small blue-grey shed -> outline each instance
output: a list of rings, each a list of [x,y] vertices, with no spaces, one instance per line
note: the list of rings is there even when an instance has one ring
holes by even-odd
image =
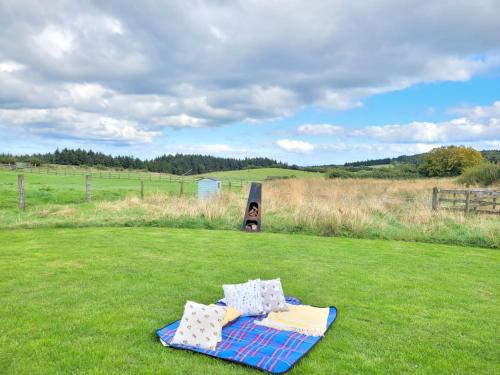
[[[198,198],[201,199],[209,198],[215,195],[221,191],[221,187],[222,185],[220,180],[213,178],[202,178],[198,180]]]

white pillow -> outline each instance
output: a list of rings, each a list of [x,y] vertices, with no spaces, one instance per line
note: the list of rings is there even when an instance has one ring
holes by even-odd
[[[264,312],[268,313],[271,312],[287,311],[289,310],[286,302],[281,283],[280,278],[270,280],[261,280],[260,284],[261,286],[262,303],[263,303]]]
[[[222,324],[225,313],[224,307],[220,306],[209,306],[196,303],[191,301],[187,301],[182,318],[171,343],[176,344],[211,350],[215,350],[217,345],[220,340],[222,328]]]
[[[260,280],[249,280],[248,282],[241,284],[223,285],[225,301],[227,305],[239,310],[244,315],[261,315],[264,311],[262,303],[262,297],[261,293]]]

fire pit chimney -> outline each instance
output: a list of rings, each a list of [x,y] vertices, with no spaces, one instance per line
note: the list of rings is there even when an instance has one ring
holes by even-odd
[[[249,232],[256,232],[260,231],[261,227],[261,206],[262,184],[253,182],[251,185],[246,208],[243,223],[242,230]]]

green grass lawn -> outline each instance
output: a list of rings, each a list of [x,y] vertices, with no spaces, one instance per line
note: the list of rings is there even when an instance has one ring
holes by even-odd
[[[492,374],[500,372],[499,326],[500,254],[497,250],[378,240],[363,240],[278,234],[155,228],[87,228],[79,229],[0,230],[0,374],[66,373],[119,374],[125,373],[258,374],[254,370],[196,354],[163,348],[154,337],[154,330],[180,317],[186,299],[209,304],[222,296],[221,284],[243,282],[250,278],[281,278],[286,294],[300,296],[305,303],[321,306],[336,305],[339,310],[338,319],[326,336],[293,370],[292,374],[415,373]]]
[[[270,177],[285,177],[308,178],[324,178],[324,174],[320,173],[280,168],[259,168],[255,169],[239,170],[233,171],[215,172],[203,174],[202,176],[213,176],[225,179],[236,179],[234,180],[242,179],[245,181],[262,181]]]

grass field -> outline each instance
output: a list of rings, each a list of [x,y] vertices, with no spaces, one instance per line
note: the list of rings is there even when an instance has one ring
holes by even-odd
[[[318,234],[316,235],[406,240],[500,248],[500,232],[499,217],[492,215],[470,215],[466,217],[461,213],[431,210],[431,187],[451,188],[456,187],[451,179],[388,180],[372,179],[293,179],[265,181],[263,187],[263,230],[270,232]],[[248,194],[248,185],[232,185],[232,192],[225,186],[222,194],[213,199],[199,200],[195,195],[196,183],[185,181],[185,196],[179,197],[180,184],[176,182],[145,180],[145,199],[140,199],[140,184],[139,180],[92,178],[92,204],[85,204],[84,176],[44,175],[26,173],[26,208],[23,212],[17,208],[17,175],[13,172],[0,172],[0,228],[71,227],[94,226],[144,226],[198,228],[239,230]]]
[[[32,206],[40,206],[46,204],[62,204],[81,203],[85,202],[85,175],[75,175],[30,173],[26,170],[23,174],[25,179],[26,203]],[[127,174],[123,173],[121,179],[115,178],[107,178],[105,172],[102,177],[92,177],[91,182],[92,198],[96,201],[111,201],[127,197],[127,196],[140,194],[140,179],[127,179]],[[0,209],[12,209],[17,207],[18,194],[17,189],[17,177],[20,172],[0,170]],[[149,179],[145,173],[143,180],[146,194],[165,193],[177,195],[180,193],[180,183],[176,181]],[[191,195],[196,194],[197,184],[187,177],[184,182],[184,194]],[[235,185],[232,190],[238,191],[239,187]]]
[[[436,374],[499,374],[500,278],[500,253],[495,250],[376,240],[364,240],[276,234],[247,234],[239,232],[146,228],[87,228],[83,229],[49,229],[0,231],[0,374],[66,373],[119,374],[128,373],[257,374],[253,370],[195,354],[163,348],[154,337],[154,330],[180,317],[186,299],[208,303],[222,297],[222,283],[242,282],[250,278],[281,278],[287,294],[299,296],[306,303],[322,306],[334,305],[340,310],[337,322],[313,351],[298,364],[291,374],[360,373],[372,374],[403,373]]]
[[[311,172],[279,168],[259,168],[253,169],[232,171],[216,172],[202,174],[202,176],[213,176],[225,179],[233,179],[235,180],[242,179],[246,181],[263,181],[269,178],[276,177],[287,177],[320,179],[324,178],[324,174],[322,173]]]

